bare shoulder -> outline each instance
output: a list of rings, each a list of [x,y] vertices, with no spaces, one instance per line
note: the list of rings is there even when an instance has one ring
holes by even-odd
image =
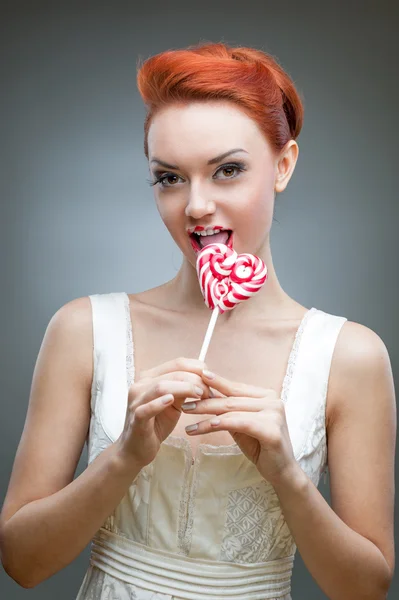
[[[54,312],[49,321],[45,334],[52,333],[56,331],[63,331],[63,333],[72,332],[79,333],[83,327],[82,335],[86,335],[92,327],[92,313],[91,302],[89,296],[84,296],[69,301],[64,304]]]
[[[0,520],[0,525],[4,524],[20,508],[31,501],[51,495],[72,481],[85,441],[90,420],[90,400],[93,369],[93,341],[91,303],[89,297],[81,297],[68,302],[55,311],[48,323],[41,343],[33,373],[29,400],[25,423],[15,458],[7,493],[4,503]]]
[[[333,509],[348,526],[372,542],[379,549],[387,564],[387,572],[392,577],[395,562],[394,539],[394,520],[396,421],[396,405],[393,376],[388,350],[379,335],[369,328],[358,323],[347,321],[342,327],[335,348],[330,374],[328,397],[331,407],[327,427],[328,462],[330,477],[331,504]]]
[[[66,332],[71,331],[78,335],[80,331],[82,336],[87,336],[92,333],[92,308],[89,296],[83,296],[71,300],[62,305],[53,315],[49,322],[49,327],[52,326],[61,327]]]
[[[393,392],[393,378],[389,355],[385,344],[379,335],[371,329],[357,322],[347,321],[343,325],[338,337],[334,351],[331,366],[328,392],[330,408],[329,413],[329,423],[333,422],[343,411],[350,409],[347,402],[348,394],[355,394],[358,398],[358,393],[362,387],[367,387],[372,381],[374,385],[385,385]]]
[[[80,376],[86,385],[91,385],[93,374],[93,331],[92,308],[90,299],[87,295],[69,301],[64,304],[52,315],[45,332],[40,352],[43,352],[45,346],[53,347],[58,344],[63,359],[66,359],[67,365],[69,357],[73,357],[74,366],[79,372]]]

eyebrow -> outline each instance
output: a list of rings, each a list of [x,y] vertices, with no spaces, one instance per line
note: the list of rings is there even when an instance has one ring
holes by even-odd
[[[249,153],[246,150],[241,148],[237,148],[228,151],[217,156],[211,159],[207,162],[208,166],[214,164],[222,160],[226,157],[234,153],[241,152]],[[167,163],[155,157],[151,161],[151,163],[157,163],[166,168],[171,169],[178,170],[179,168],[178,166]]]

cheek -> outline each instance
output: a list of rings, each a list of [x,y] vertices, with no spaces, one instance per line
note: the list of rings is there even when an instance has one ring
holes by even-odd
[[[181,242],[181,236],[184,229],[185,215],[179,208],[179,204],[171,199],[173,198],[160,200],[156,197],[156,204],[158,212],[164,224],[168,230],[170,235],[179,246],[179,239]]]
[[[258,232],[263,233],[270,228],[272,223],[274,207],[274,192],[275,191],[263,188],[264,189],[255,188],[251,190],[246,199],[241,205],[240,217],[240,221],[243,226],[249,228],[252,232],[256,232],[255,236]]]
[[[162,220],[169,230],[172,226],[173,228],[173,223],[175,219],[175,211],[172,210],[173,205],[171,202],[169,203],[164,200],[160,200],[157,196],[156,199],[156,206],[159,214]]]

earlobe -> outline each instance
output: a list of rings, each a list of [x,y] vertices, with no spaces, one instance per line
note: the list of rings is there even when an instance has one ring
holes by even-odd
[[[284,183],[285,177],[285,175],[280,174],[276,179],[275,186],[274,188],[276,193],[280,193],[280,192],[284,191],[284,190],[286,186]]]

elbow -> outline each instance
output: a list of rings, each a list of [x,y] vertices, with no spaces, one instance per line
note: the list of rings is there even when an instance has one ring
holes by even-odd
[[[365,598],[372,600],[376,599],[381,600],[387,600],[389,591],[392,583],[393,578],[393,574],[387,564],[387,568],[383,576],[379,582],[379,584],[371,595],[370,594],[371,590],[369,588],[365,594]]]
[[[395,568],[394,561],[392,565],[389,565],[387,560],[384,557],[384,561],[386,568],[380,586],[381,600],[387,600],[389,590],[390,590],[393,579]]]
[[[21,576],[21,574],[17,572],[17,570],[9,565],[7,563],[1,555],[1,563],[6,574],[12,579],[20,586],[23,588],[28,589],[34,588],[36,584],[32,584],[26,580],[26,577]]]
[[[18,560],[17,553],[14,548],[10,548],[5,533],[5,525],[4,523],[0,529],[0,561],[6,574],[20,586],[23,588],[28,589],[35,587],[38,584],[32,584],[27,580],[26,573],[27,570],[18,566]]]
[[[25,589],[30,589],[34,587],[35,587],[35,585],[31,585],[23,580],[22,580],[7,569],[3,563],[4,570],[7,574],[12,579],[21,587]]]
[[[381,600],[386,600],[388,597],[388,593],[391,587],[393,577],[390,576],[386,578],[382,586],[381,595],[380,594]]]
[[[40,582],[33,583],[26,578],[26,572],[23,574],[19,573],[17,569],[11,567],[1,558],[1,562],[3,566],[5,573],[12,579],[21,587],[25,589],[31,589],[37,586]]]
[[[3,556],[3,552],[1,550],[1,563],[6,574],[12,579],[20,586],[23,588],[28,589],[35,587],[26,581],[26,578],[20,576],[16,569],[9,565],[6,561]]]

